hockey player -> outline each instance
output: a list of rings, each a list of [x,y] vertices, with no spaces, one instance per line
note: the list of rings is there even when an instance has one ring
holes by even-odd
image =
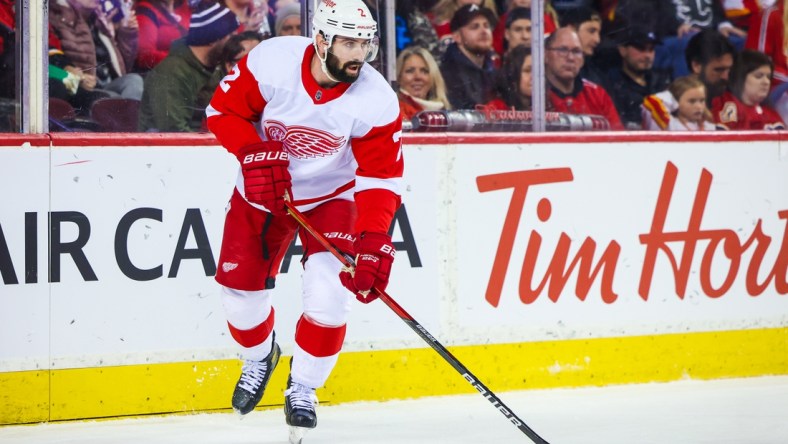
[[[296,221],[286,213],[284,203],[287,198],[342,251],[357,257],[354,275],[342,270],[342,264],[306,233],[299,234],[304,248],[303,313],[297,322],[291,367],[285,397],[286,423],[292,427],[307,429],[317,426],[315,389],[324,385],[336,363],[346,331],[346,321],[354,294],[364,304],[376,299],[370,288],[386,289],[395,251],[387,231],[400,202],[399,184],[403,173],[400,112],[397,97],[384,78],[368,64],[377,54],[377,24],[362,0],[319,0],[313,16],[313,40],[293,35],[268,40],[255,47],[221,82],[206,111],[208,127],[224,147],[240,161],[240,173],[228,208],[216,280],[222,287],[222,300],[232,337],[242,346],[243,369],[232,398],[233,408],[243,415],[255,409],[281,354],[274,335],[274,311],[271,300],[280,263],[296,231]]]

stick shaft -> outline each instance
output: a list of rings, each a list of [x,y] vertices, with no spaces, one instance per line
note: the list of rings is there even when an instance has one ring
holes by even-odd
[[[405,310],[384,291],[373,288],[373,292],[420,337],[459,373],[472,386],[507,418],[536,444],[550,444],[534,431],[507,406],[488,388],[477,378],[447,349]],[[286,206],[289,213],[302,227],[328,251],[334,255],[346,267],[351,269],[355,267],[353,260],[342,253],[321,233],[315,230],[306,218],[291,202],[287,201]]]

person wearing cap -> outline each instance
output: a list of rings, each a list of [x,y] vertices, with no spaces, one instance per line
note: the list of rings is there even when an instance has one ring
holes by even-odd
[[[275,14],[275,20],[274,35],[279,36],[292,35],[296,36],[301,35],[301,7],[300,3],[296,2],[287,4],[278,9]]]
[[[621,58],[620,65],[610,70],[606,78],[605,86],[613,101],[624,125],[628,129],[638,130],[642,128],[642,122],[641,105],[645,97],[663,91],[669,86],[671,79],[670,72],[654,69],[655,48],[660,42],[655,32],[640,28],[631,28],[624,33],[618,45],[618,51]]]
[[[220,55],[225,42],[240,28],[240,22],[232,11],[218,3],[202,4],[192,14],[189,30],[185,39],[174,42],[167,57],[149,72],[145,79],[145,85],[140,108],[139,131],[170,132],[197,132],[202,128],[203,110],[198,108],[197,100],[199,92],[209,81],[220,61]]]
[[[447,84],[447,94],[453,109],[473,109],[476,105],[487,103],[492,97],[495,80],[497,71],[494,60],[495,53],[492,49],[492,29],[495,24],[495,16],[489,9],[472,4],[461,7],[452,18],[450,24],[453,41],[448,47],[441,63],[441,72]]]
[[[436,4],[429,10],[429,17],[438,37],[442,41],[447,41],[450,43],[453,32],[451,29],[451,19],[458,10],[464,6],[472,4],[489,9],[497,21],[497,9],[495,0],[438,0]]]

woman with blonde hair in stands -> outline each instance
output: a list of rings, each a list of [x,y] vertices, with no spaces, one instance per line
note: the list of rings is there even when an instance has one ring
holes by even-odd
[[[446,93],[445,83],[437,64],[429,51],[421,47],[414,46],[404,49],[397,58],[397,69],[396,74],[399,87],[398,96],[403,119],[410,120],[416,113],[426,110],[436,110],[451,109]]]
[[[663,102],[669,105],[670,114],[656,114],[643,110],[643,124],[645,129],[650,130],[683,131],[691,131],[716,130],[711,114],[706,105],[706,86],[695,74],[676,78],[669,86],[667,90],[655,95],[661,98]],[[653,96],[648,96],[644,101],[644,108],[646,107]],[[671,97],[666,99],[667,94]]]

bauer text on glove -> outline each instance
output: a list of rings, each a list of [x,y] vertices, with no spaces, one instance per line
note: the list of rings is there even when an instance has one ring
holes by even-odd
[[[348,271],[342,271],[339,276],[343,285],[355,294],[357,299],[364,303],[368,303],[379,297],[370,289],[375,288],[380,291],[384,291],[388,283],[395,252],[390,236],[384,233],[372,232],[365,232],[360,235],[354,244],[354,248],[356,255],[356,266],[353,275]]]
[[[237,155],[240,162],[244,179],[245,197],[250,202],[265,206],[273,215],[281,215],[286,214],[284,203],[285,194],[292,195],[291,188],[291,177],[288,171],[289,159],[288,153],[284,151],[282,142],[266,141],[242,147]]]

